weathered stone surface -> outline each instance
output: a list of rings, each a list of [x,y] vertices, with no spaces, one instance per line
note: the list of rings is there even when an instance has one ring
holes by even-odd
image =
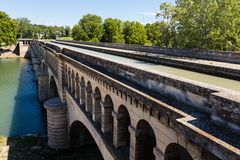
[[[49,100],[44,103],[44,106],[47,110],[48,131],[48,144],[51,148],[56,149],[63,149],[68,148],[68,138],[67,119],[67,113],[66,104],[61,102],[61,99],[59,98],[54,98]]]
[[[229,122],[230,128],[231,126],[230,122],[231,123],[233,123],[233,124],[240,132],[240,125],[239,127],[240,121],[240,94],[232,94],[221,92],[219,93],[215,93],[211,94],[211,101],[213,109],[213,115],[218,117],[224,121]]]
[[[226,90],[219,88],[179,78],[174,76],[152,72],[127,65],[116,63],[65,49],[61,49],[54,45],[42,44],[50,61],[49,71],[58,73],[58,79],[65,77],[66,81],[57,85],[65,94],[67,105],[68,118],[64,118],[62,107],[55,107],[51,104],[59,104],[56,101],[48,104],[49,127],[50,137],[49,144],[55,147],[63,143],[67,133],[62,125],[70,125],[75,121],[81,121],[93,137],[105,159],[118,159],[118,147],[127,144],[119,142],[122,138],[120,138],[124,132],[120,130],[126,126],[119,125],[121,114],[117,114],[121,105],[126,106],[130,116],[130,126],[128,130],[130,134],[129,155],[129,159],[135,159],[140,155],[138,151],[142,150],[143,146],[136,139],[144,135],[146,131],[138,129],[138,122],[143,120],[151,126],[154,133],[150,135],[155,137],[156,145],[153,152],[157,159],[163,159],[167,147],[172,144],[176,144],[183,147],[190,155],[196,159],[204,159],[201,151],[204,147],[211,157],[232,160],[238,160],[240,156],[240,146],[231,142],[235,137],[231,137],[231,133],[225,137],[221,137],[221,134],[213,134],[211,126],[216,127],[215,122],[209,118],[211,115],[218,112],[219,116],[229,122],[235,123],[238,118],[233,118],[237,112],[235,100],[227,97],[221,98],[216,94],[226,92]],[[95,97],[93,93],[87,95],[86,91],[90,91],[86,86],[91,83],[92,92],[98,87],[102,96],[100,102],[101,108],[100,123],[95,122],[95,109],[90,105],[95,105]],[[225,108],[218,105],[219,103],[233,106],[234,111],[230,112],[234,114],[225,114]],[[79,94],[75,94],[77,89],[75,79],[77,74],[81,80],[79,90]],[[113,105],[106,104],[105,97],[111,97]],[[64,69],[59,68],[59,65],[54,65],[55,61],[59,64],[60,60]],[[151,93],[150,91],[157,91],[158,97]],[[99,72],[99,68],[106,71],[106,73]],[[58,117],[62,119],[64,123],[57,121]],[[86,101],[92,98],[92,104]],[[220,127],[222,130],[216,130],[221,133],[224,127]],[[56,54],[56,51],[63,53]],[[84,105],[87,104],[87,111]],[[81,59],[81,63],[77,61]],[[168,99],[162,99],[164,97]],[[226,142],[224,138],[227,138]],[[236,139],[236,142],[240,141]]]

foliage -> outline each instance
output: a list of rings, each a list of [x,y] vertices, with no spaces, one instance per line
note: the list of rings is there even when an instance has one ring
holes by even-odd
[[[55,39],[59,37],[65,37],[70,36],[71,32],[70,26],[69,28],[68,26],[66,27],[50,26],[41,25],[31,24],[30,20],[29,20],[26,18],[19,18],[18,20],[17,18],[18,24],[18,29],[17,38],[26,38],[43,39]]]
[[[71,37],[71,30],[70,26],[66,26],[64,29],[64,32],[66,33],[64,33],[66,37]]]
[[[190,0],[177,0],[177,13],[176,18],[179,22],[179,36],[183,41],[182,47],[193,48],[220,49],[221,50],[240,50],[240,27],[239,29],[240,21],[240,16],[239,18],[240,10],[240,4],[239,0],[221,0],[217,1],[207,0],[194,1]]]
[[[157,18],[161,17],[163,21],[168,20],[166,21],[171,21],[176,11],[174,10],[176,9],[174,5],[170,3],[166,2],[165,2],[161,4],[160,5],[160,13],[159,11],[156,15]]]
[[[172,33],[173,31],[172,38],[177,46],[183,48],[199,48],[215,50],[240,50],[240,16],[240,4],[239,0],[198,0],[200,1],[192,0],[176,0],[176,6],[171,5],[166,3],[161,4],[160,11],[157,15],[157,17],[161,17],[163,21],[169,22]]]
[[[61,37],[56,40],[73,40],[73,38],[71,37]]]
[[[80,30],[80,26],[77,24],[73,26],[75,27],[72,28],[72,38],[75,40],[80,40],[81,38],[80,37],[81,31]]]
[[[103,24],[104,30],[105,31],[102,39],[103,42],[120,43],[124,43],[124,38],[122,25],[122,21],[118,19],[107,18],[104,22]]]
[[[173,34],[172,30],[171,32],[170,24],[167,22],[156,22],[152,24],[147,24],[145,27],[147,36],[148,38],[151,42],[153,46],[170,47],[172,47],[173,39],[172,40]]]
[[[79,21],[78,26],[75,26],[75,33],[76,33],[77,30],[78,35],[75,34],[74,36],[73,38],[76,40],[88,41],[99,42],[101,39],[104,33],[104,31],[102,23],[102,18],[96,15],[90,14],[86,14],[88,15],[84,15],[82,19]]]
[[[124,35],[125,39],[125,42],[128,44],[136,44],[145,45],[143,44],[150,42],[147,39],[147,37],[146,32],[144,27],[141,23],[137,22],[133,22],[127,21],[124,23],[123,30]]]
[[[13,44],[16,42],[17,26],[17,22],[9,17],[7,14],[1,11],[0,12],[0,47],[3,46],[5,46]]]
[[[19,18],[18,20],[17,18],[18,26],[17,37],[20,38],[27,38],[32,37],[32,36],[33,32],[32,34],[33,27],[30,22],[31,21],[26,18]]]

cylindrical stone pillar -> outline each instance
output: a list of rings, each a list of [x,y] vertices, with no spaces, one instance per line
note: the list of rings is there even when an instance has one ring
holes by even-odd
[[[68,148],[68,134],[67,115],[67,109],[66,104],[62,103],[60,99],[61,98],[54,98],[49,100],[44,103],[44,107],[47,109],[47,113],[48,133],[48,146],[54,149],[64,149]]]

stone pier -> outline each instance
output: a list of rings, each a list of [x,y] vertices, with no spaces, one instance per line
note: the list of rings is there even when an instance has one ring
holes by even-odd
[[[48,135],[48,144],[51,148],[56,149],[63,149],[68,148],[68,134],[67,115],[67,111],[66,104],[62,103],[60,99],[61,98],[54,98],[49,100],[44,103],[44,107],[45,107],[47,111]]]

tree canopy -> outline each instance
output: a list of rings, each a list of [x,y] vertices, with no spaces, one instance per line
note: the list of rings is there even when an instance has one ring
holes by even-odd
[[[134,22],[126,21],[124,24],[123,28],[123,32],[125,37],[125,42],[129,44],[138,44],[143,45],[147,43],[148,42],[147,39],[146,31],[145,30],[144,25],[143,25],[139,22]]]
[[[123,31],[122,21],[118,19],[108,18],[104,21],[103,25],[104,29],[104,31],[105,31],[103,36],[102,41],[106,42],[117,43],[123,43],[125,42],[124,38]]]
[[[101,39],[104,33],[104,31],[102,23],[102,18],[96,15],[90,14],[86,14],[88,15],[84,15],[83,18],[79,21],[78,25],[79,35],[78,35],[81,40],[86,41],[99,42]]]
[[[146,24],[145,29],[146,29],[146,33],[148,38],[151,42],[153,46],[170,47],[172,47],[172,34],[173,34],[170,27],[169,23],[165,22],[156,22],[152,24]]]
[[[5,46],[13,44],[16,42],[17,28],[17,22],[9,17],[7,14],[1,11],[0,12],[0,47],[3,46]]]
[[[64,27],[54,26],[39,25],[35,24],[31,24],[31,21],[26,18],[19,18],[18,20],[17,18],[18,26],[17,38],[26,38],[43,39],[55,39],[59,37],[66,37],[70,36],[71,30],[69,26]]]
[[[160,6],[160,11],[157,16],[170,22],[171,26],[173,32],[176,32],[175,37],[176,42],[177,40],[177,46],[181,48],[198,48],[218,50],[240,50],[240,16],[240,4],[239,0],[181,0],[176,0],[176,6],[165,3]]]

